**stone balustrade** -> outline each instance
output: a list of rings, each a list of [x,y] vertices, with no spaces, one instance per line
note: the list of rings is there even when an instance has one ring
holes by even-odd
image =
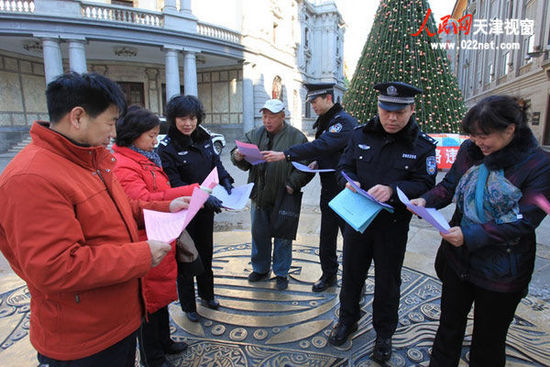
[[[33,13],[35,8],[34,1],[26,0],[0,0],[0,12],[28,13]]]
[[[95,20],[119,22],[156,27],[163,27],[163,23],[164,21],[162,13],[158,12],[146,11],[146,10],[106,4],[86,3],[81,4],[82,17]]]
[[[239,33],[229,30],[225,28],[205,23],[197,23],[197,33],[204,36],[215,38],[230,42],[237,43],[241,43],[241,36]]]
[[[138,25],[156,27],[160,28],[164,27],[164,13],[109,4],[88,2],[85,2],[80,2],[81,16],[88,19],[100,21],[129,23]],[[198,22],[197,25],[197,33],[200,35],[238,44],[241,43],[241,35],[237,32],[225,28],[210,24]],[[17,13],[34,13],[35,9],[35,0],[0,0],[0,12]]]

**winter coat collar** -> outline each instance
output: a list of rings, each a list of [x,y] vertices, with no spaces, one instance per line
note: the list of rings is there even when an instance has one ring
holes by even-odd
[[[111,171],[115,164],[115,160],[109,151],[102,146],[84,146],[77,143],[60,133],[51,129],[49,122],[41,121],[36,121],[32,126],[30,132],[33,144],[62,156],[78,165],[91,170],[95,170],[99,169]]]
[[[401,130],[395,134],[388,134],[383,128],[377,115],[367,122],[363,128],[363,132],[366,134],[372,133],[386,136],[394,139],[397,141],[401,141],[413,147],[416,142],[420,130],[415,118],[414,113],[409,120],[408,124]]]
[[[328,123],[332,120],[337,113],[343,110],[343,107],[337,102],[324,114],[319,116],[313,126],[313,130],[319,127],[319,131],[323,131],[328,127]]]
[[[502,149],[487,156],[484,156],[479,148],[471,141],[468,147],[468,152],[475,161],[479,161],[485,164],[489,170],[497,170],[506,168],[522,162],[538,147],[538,143],[536,139],[529,128],[525,127],[526,128],[519,129],[518,132],[512,141]]]
[[[168,134],[171,140],[178,150],[183,150],[195,143],[201,143],[205,141],[210,140],[208,133],[197,124],[195,131],[189,136],[183,134],[179,131],[175,125],[170,125],[169,129]]]
[[[150,159],[136,151],[133,150],[128,147],[123,146],[119,146],[115,144],[113,144],[112,148],[114,153],[119,154],[122,156],[126,157],[141,164],[150,165],[155,165],[155,163],[150,160]]]

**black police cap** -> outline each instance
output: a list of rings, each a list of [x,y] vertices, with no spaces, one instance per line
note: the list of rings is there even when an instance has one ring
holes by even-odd
[[[424,92],[420,89],[404,82],[386,82],[377,84],[373,87],[380,92],[378,96],[378,106],[387,111],[394,111],[402,109],[415,102],[414,96]]]
[[[308,83],[303,85],[307,88],[307,90],[306,101],[310,102],[318,96],[324,95],[326,94],[333,93],[335,84],[333,83]]]

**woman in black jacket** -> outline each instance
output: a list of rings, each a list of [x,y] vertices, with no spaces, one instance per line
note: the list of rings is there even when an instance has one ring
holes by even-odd
[[[535,205],[533,198],[540,194],[550,197],[550,158],[539,146],[528,125],[524,104],[510,96],[491,96],[483,99],[468,112],[462,122],[463,129],[471,138],[462,144],[453,165],[441,183],[418,199],[411,200],[413,204],[441,209],[454,201],[457,207],[450,223],[451,228],[447,234],[442,234],[443,240],[437,254],[435,267],[443,286],[442,290],[440,323],[434,342],[430,366],[457,366],[460,358],[468,314],[474,303],[474,320],[470,354],[470,366],[504,366],[506,336],[520,300],[526,295],[534,266],[536,243],[535,230],[546,214]]]
[[[233,179],[224,168],[218,156],[214,151],[210,135],[199,126],[205,115],[202,104],[195,96],[174,96],[167,105],[166,114],[169,125],[168,136],[159,144],[158,151],[161,158],[164,171],[168,176],[173,187],[188,185],[192,183],[201,183],[216,166],[220,184],[231,194]],[[205,271],[196,276],[198,291],[203,306],[213,309],[219,308],[219,302],[214,298],[212,265],[213,245],[213,222],[214,212],[220,213],[221,209],[221,201],[211,195],[201,210],[195,216],[186,229],[194,241]],[[178,293],[182,309],[186,314],[189,320],[196,322],[200,319],[196,310],[194,280],[194,276],[186,272],[182,265],[178,263]]]

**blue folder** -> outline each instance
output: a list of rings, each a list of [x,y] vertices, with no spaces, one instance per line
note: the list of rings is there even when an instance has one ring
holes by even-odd
[[[349,189],[346,188],[330,201],[328,205],[353,228],[357,231],[363,233],[377,215],[382,209],[393,212],[393,208],[391,206],[387,207],[381,205],[377,202],[370,199],[365,196],[358,193],[355,193]]]

